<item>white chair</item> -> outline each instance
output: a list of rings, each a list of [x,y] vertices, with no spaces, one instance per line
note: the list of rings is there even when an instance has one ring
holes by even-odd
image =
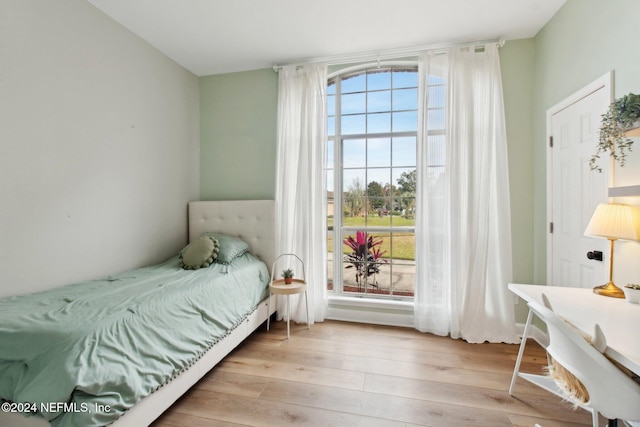
[[[626,420],[640,420],[640,385],[624,373],[580,335],[577,330],[559,317],[550,309],[536,302],[529,302],[529,307],[538,317],[546,323],[549,337],[549,343],[546,349],[549,355],[578,379],[584,385],[589,395],[589,399],[586,403],[579,402],[567,396],[550,376],[520,373],[519,376],[591,412],[594,427],[598,427],[598,413],[611,420],[621,419]]]

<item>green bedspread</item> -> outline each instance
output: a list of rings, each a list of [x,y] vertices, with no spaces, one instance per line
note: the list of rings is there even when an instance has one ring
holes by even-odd
[[[148,395],[192,364],[210,347],[241,323],[268,294],[269,273],[266,266],[249,254],[244,254],[228,266],[215,264],[208,268],[192,271],[180,270],[177,257],[155,266],[139,269],[97,280],[63,287],[43,292],[0,299],[0,398],[12,402],[29,403],[55,426],[89,426],[110,424],[143,397]]]

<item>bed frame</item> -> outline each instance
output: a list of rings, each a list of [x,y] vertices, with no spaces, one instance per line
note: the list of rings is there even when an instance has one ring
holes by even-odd
[[[206,231],[220,232],[239,237],[248,242],[251,247],[251,252],[265,262],[270,269],[275,257],[275,202],[271,200],[248,200],[246,201],[202,201],[190,202],[188,208],[189,238],[190,242]],[[149,425],[167,409],[258,327],[276,310],[275,297],[271,302],[269,311],[268,299],[263,300],[255,311],[238,327],[214,346],[189,368],[169,383],[150,395],[144,398],[111,425],[115,427],[136,427]],[[48,422],[39,417],[24,417],[20,414],[0,413],[0,427],[26,427],[49,426]]]

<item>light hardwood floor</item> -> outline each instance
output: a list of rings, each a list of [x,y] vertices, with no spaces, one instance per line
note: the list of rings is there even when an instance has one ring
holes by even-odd
[[[469,344],[463,341],[420,333],[412,329],[329,321],[314,324],[309,331],[305,325],[292,325],[291,338],[286,340],[286,323],[276,321],[269,333],[262,327],[208,374],[154,423],[153,427],[198,426],[407,426],[418,425],[441,426],[539,426],[546,427],[591,425],[590,415],[584,410],[573,410],[569,404],[521,379],[517,382],[513,398],[507,393],[518,349],[517,345],[497,344]],[[531,340],[523,358],[522,371],[539,373],[546,362],[545,351]]]

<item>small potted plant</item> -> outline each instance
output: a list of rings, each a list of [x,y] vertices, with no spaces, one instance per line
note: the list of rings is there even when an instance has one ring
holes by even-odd
[[[601,153],[607,153],[623,167],[626,159],[627,152],[631,150],[633,142],[626,134],[627,131],[640,126],[640,95],[630,93],[613,102],[602,116],[598,143],[596,153],[590,158],[590,168],[602,173],[602,168],[596,163],[599,158]]]
[[[623,289],[626,300],[631,303],[639,303],[640,301],[640,284],[628,284],[623,287]]]
[[[287,284],[291,284],[293,281],[294,271],[291,269],[287,269],[282,272],[282,276],[284,279],[284,283]]]

